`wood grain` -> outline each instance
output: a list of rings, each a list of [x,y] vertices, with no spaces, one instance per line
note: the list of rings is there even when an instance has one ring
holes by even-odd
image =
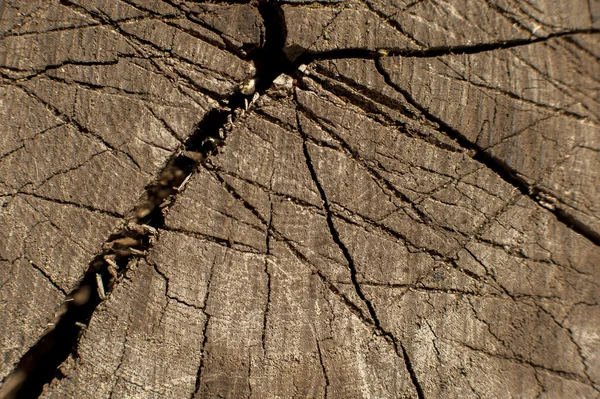
[[[72,1],[6,2],[0,7],[0,194],[0,317],[2,398],[23,397],[22,386],[39,384],[35,395],[44,398],[505,398],[600,398],[599,286],[600,282],[600,204],[599,9],[595,2],[511,1],[303,1],[231,3],[132,0]],[[28,374],[23,363],[60,318],[113,241],[124,234],[144,242],[125,255],[116,255],[118,274],[106,287],[107,298],[92,308],[77,337],[45,378]],[[166,195],[155,194],[162,178],[181,170]],[[150,193],[158,197],[149,217],[138,215]],[[156,227],[157,233],[127,233],[132,224]],[[260,96],[239,92],[255,76]]]

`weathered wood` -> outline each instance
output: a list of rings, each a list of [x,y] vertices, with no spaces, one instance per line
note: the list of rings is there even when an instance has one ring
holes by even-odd
[[[97,306],[71,353],[42,391],[43,398],[81,397],[230,398],[250,397],[411,398],[492,397],[557,398],[600,398],[600,313],[599,106],[599,9],[595,2],[383,2],[286,2],[247,4],[108,0],[3,4],[0,45],[1,91],[0,184],[3,205],[0,218],[2,364],[0,396],[11,397],[16,378],[7,376],[42,334],[60,306],[107,248],[108,243],[144,220],[159,231],[128,236],[145,242],[114,257],[118,277],[106,287],[108,298]],[[239,85],[256,72],[261,92],[258,100]],[[149,217],[138,214],[150,193],[155,203]],[[211,149],[195,137],[210,136],[219,149],[204,161]],[[187,158],[201,162],[191,169],[176,163]],[[167,194],[156,194],[167,178]]]
[[[3,208],[0,217],[0,256],[7,265],[3,267],[1,335],[4,355],[0,368],[0,378],[5,378],[19,359],[40,337],[67,294],[72,290],[108,236],[117,229],[166,162],[192,132],[194,126],[219,99],[232,93],[240,82],[253,73],[253,65],[229,53],[219,35],[185,18],[182,13],[165,4],[153,10],[124,3],[84,2],[55,2],[38,2],[35,7],[26,2],[3,2],[3,30],[0,51],[3,84],[0,116],[3,132],[0,138],[0,183]],[[239,42],[252,41],[247,36]],[[166,18],[155,18],[157,12]]]

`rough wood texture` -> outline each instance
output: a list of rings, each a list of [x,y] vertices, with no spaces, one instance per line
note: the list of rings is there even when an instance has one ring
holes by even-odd
[[[14,397],[16,380],[40,384],[42,398],[314,398],[600,398],[600,104],[600,7],[596,1],[387,1],[258,2],[247,4],[126,0],[13,2],[0,2],[0,199],[0,339],[2,350],[0,397]],[[127,221],[141,224],[143,220],[159,231],[144,237],[143,250],[118,256],[117,277],[106,286],[108,297],[93,310],[65,360],[46,380],[25,377],[20,361],[62,315],[65,300],[71,301]],[[173,179],[157,215],[140,217],[140,204],[173,169],[189,176]],[[214,141],[219,149],[198,155],[197,133]],[[256,73],[260,95],[254,102],[248,79]],[[174,168],[174,160],[194,158],[194,169]]]

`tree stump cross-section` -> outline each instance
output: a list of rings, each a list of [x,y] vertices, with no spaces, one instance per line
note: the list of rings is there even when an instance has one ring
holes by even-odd
[[[269,1],[233,2],[110,0],[6,0],[0,3],[0,328],[0,398],[600,398],[600,95],[600,4],[595,0],[556,1]]]

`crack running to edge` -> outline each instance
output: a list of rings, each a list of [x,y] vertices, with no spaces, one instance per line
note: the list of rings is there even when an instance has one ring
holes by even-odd
[[[398,56],[406,58],[431,58],[451,55],[474,54],[485,52],[519,47],[547,41],[556,38],[566,37],[579,34],[600,34],[600,29],[591,28],[589,29],[578,29],[554,33],[541,37],[509,40],[497,43],[482,43],[470,45],[443,47],[434,47],[421,50],[406,50],[384,49],[376,51],[365,49],[355,48],[312,52],[307,50],[294,61],[294,71],[302,64],[309,64],[315,61],[342,59],[373,59],[377,69],[388,85],[403,95],[405,99],[429,120],[438,124],[440,132],[444,133],[464,148],[477,151],[472,159],[477,160],[499,175],[502,179],[516,188],[524,195],[540,204],[540,198],[547,194],[552,195],[542,188],[530,184],[513,169],[504,162],[468,140],[464,135],[452,128],[442,120],[429,112],[422,106],[406,91],[393,82],[389,74],[380,63],[381,57],[392,56]],[[567,210],[557,207],[551,209],[543,207],[554,214],[556,218],[568,228],[583,236],[596,245],[600,247],[600,234]]]
[[[314,51],[306,50],[298,56],[295,63],[302,64],[308,64],[315,61],[322,60],[347,59],[376,59],[382,56],[397,56],[405,58],[431,58],[452,55],[475,54],[524,46],[547,41],[556,38],[566,37],[581,34],[596,34],[600,33],[600,29],[576,29],[567,31],[552,33],[545,36],[531,38],[513,39],[500,42],[478,43],[470,45],[462,45],[438,47],[431,47],[424,49],[388,49],[384,48],[377,50],[371,50],[363,48],[348,48],[320,51]]]
[[[529,183],[502,160],[494,156],[474,143],[468,140],[464,135],[430,112],[413,98],[408,91],[393,82],[389,73],[381,64],[379,57],[375,62],[376,69],[381,75],[387,84],[402,95],[405,99],[428,119],[438,125],[441,132],[445,133],[448,137],[453,139],[463,148],[476,151],[473,159],[483,164],[524,195],[530,198],[535,202],[539,204],[541,195],[545,194],[543,189]],[[555,215],[558,220],[573,231],[585,237],[596,245],[600,246],[600,234],[595,231],[566,210],[559,208],[551,209],[543,207]]]
[[[230,98],[227,104],[228,108],[220,107],[211,110],[197,126],[183,145],[184,151],[174,154],[161,171],[158,180],[147,187],[141,200],[131,213],[129,220],[125,225],[107,239],[101,250],[89,264],[79,284],[69,293],[57,312],[55,319],[44,334],[20,359],[15,369],[4,381],[0,389],[0,398],[22,399],[39,397],[45,385],[62,376],[59,367],[70,356],[77,357],[77,347],[80,336],[88,325],[95,310],[115,288],[116,284],[125,274],[133,262],[144,257],[152,245],[152,240],[157,230],[164,226],[164,213],[172,205],[174,198],[199,165],[218,150],[233,120],[241,114],[248,96],[236,91]]]
[[[155,182],[146,187],[145,192],[138,204],[133,210],[126,225],[110,236],[100,251],[89,264],[87,270],[77,287],[71,291],[59,309],[58,314],[45,333],[20,359],[15,369],[4,381],[0,389],[0,397],[19,399],[39,397],[45,385],[62,376],[60,367],[69,356],[77,357],[78,342],[96,309],[114,289],[118,281],[123,278],[132,263],[144,257],[153,244],[152,240],[157,230],[164,227],[164,214],[173,203],[174,199],[198,166],[223,145],[227,133],[235,119],[243,114],[255,92],[262,93],[272,86],[273,80],[283,72],[291,72],[293,65],[282,52],[286,36],[286,30],[282,12],[276,1],[260,1],[258,6],[265,28],[265,39],[263,46],[250,53],[248,58],[254,62],[257,71],[255,76],[242,84],[239,90],[234,93],[218,107],[209,111],[183,144],[183,150],[172,155]]]

